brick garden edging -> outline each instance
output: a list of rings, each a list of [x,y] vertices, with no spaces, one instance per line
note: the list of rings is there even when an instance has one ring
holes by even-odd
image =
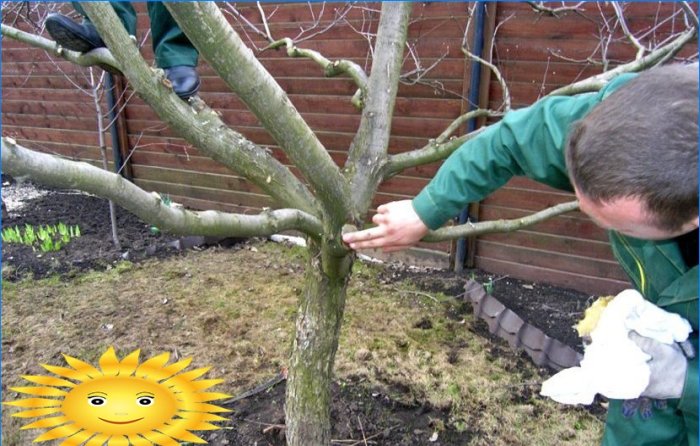
[[[474,315],[484,320],[488,325],[490,332],[507,341],[513,349],[524,349],[537,366],[545,366],[558,370],[579,365],[583,355],[562,342],[547,335],[538,328],[528,323],[494,297],[486,293],[482,284],[470,279],[465,285],[464,297],[472,304]]]

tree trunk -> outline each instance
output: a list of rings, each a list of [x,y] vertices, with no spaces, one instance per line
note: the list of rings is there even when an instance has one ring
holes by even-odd
[[[330,444],[331,438],[330,406],[331,400],[330,388],[335,354],[337,350],[341,323],[343,317],[347,285],[352,262],[350,257],[335,257],[321,253],[323,249],[330,250],[328,246],[322,247],[312,241],[309,247],[309,263],[306,271],[304,289],[300,301],[296,324],[296,332],[289,367],[285,408],[287,444],[291,446],[326,446]]]

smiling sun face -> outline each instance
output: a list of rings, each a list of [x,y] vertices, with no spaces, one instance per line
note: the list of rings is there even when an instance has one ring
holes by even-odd
[[[117,376],[104,378],[79,384],[66,395],[61,408],[66,417],[75,420],[75,424],[86,430],[113,435],[122,435],[143,433],[160,427],[176,415],[178,402],[174,394],[162,385],[142,378]]]
[[[226,420],[213,413],[229,411],[206,402],[229,397],[227,394],[203,392],[223,380],[196,380],[210,369],[202,368],[181,373],[191,362],[190,358],[166,366],[170,354],[164,353],[139,364],[137,350],[119,361],[111,346],[99,360],[100,369],[64,354],[66,361],[72,368],[42,365],[45,369],[59,376],[22,376],[26,380],[40,386],[15,387],[11,390],[34,396],[31,398],[3,403],[29,409],[12,415],[16,417],[27,418],[47,416],[22,427],[22,429],[51,428],[33,441],[38,442],[65,438],[61,446],[77,446],[82,444],[115,446],[142,445],[178,445],[180,441],[207,443],[189,431],[218,429],[211,421]]]

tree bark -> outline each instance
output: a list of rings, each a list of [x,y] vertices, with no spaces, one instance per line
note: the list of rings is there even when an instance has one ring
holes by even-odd
[[[382,168],[386,162],[393,114],[407,34],[408,22],[412,7],[412,2],[383,2],[372,65],[360,125],[351,145],[345,167],[346,175],[350,178],[351,196],[355,220],[360,221],[367,212],[378,186],[383,179]]]
[[[296,323],[296,332],[289,367],[285,408],[287,444],[291,446],[328,446],[331,440],[331,423],[330,416],[331,394],[330,390],[334,360],[338,345],[341,324],[344,312],[346,292],[352,261],[350,256],[336,257],[322,252],[328,248],[312,241],[309,246],[309,259],[306,271],[304,289],[300,301]]]
[[[183,208],[166,205],[157,194],[147,192],[120,176],[87,163],[67,160],[51,155],[30,150],[18,145],[12,138],[4,137],[1,140],[1,158],[3,171],[18,179],[30,178],[43,184],[56,187],[82,190],[113,201],[146,221],[172,233],[217,236],[258,236],[274,234],[284,230],[297,229],[314,238],[320,239],[323,231],[321,222],[315,217],[297,209],[280,209],[272,211],[264,211],[257,215],[233,214],[209,210],[198,212],[190,211]]]

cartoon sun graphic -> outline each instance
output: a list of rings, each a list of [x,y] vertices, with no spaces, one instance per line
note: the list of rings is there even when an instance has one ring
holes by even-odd
[[[230,397],[222,393],[204,392],[209,388],[224,381],[219,379],[197,380],[211,369],[210,366],[180,373],[192,363],[190,357],[166,366],[170,354],[162,353],[139,364],[139,349],[120,360],[111,346],[99,359],[99,369],[78,359],[63,355],[70,368],[41,364],[45,369],[58,376],[24,375],[24,379],[39,386],[15,387],[10,389],[33,397],[4,403],[26,409],[12,415],[21,418],[45,417],[21,427],[24,429],[50,429],[37,437],[34,442],[64,439],[60,446],[103,446],[179,445],[181,441],[207,444],[204,440],[189,431],[196,430],[212,430],[220,428],[210,422],[227,420],[215,414],[230,411],[207,402]]]

